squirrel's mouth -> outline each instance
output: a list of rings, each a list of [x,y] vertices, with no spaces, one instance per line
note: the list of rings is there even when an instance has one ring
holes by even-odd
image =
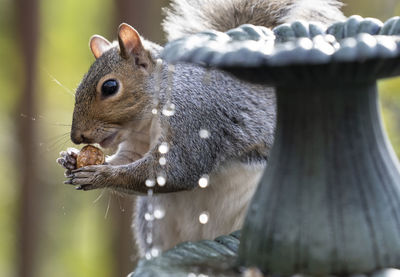
[[[118,132],[114,132],[114,133],[104,139],[100,142],[99,143],[102,148],[107,148],[111,146]]]

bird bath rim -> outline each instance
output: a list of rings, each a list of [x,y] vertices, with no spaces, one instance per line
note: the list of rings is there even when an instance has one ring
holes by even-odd
[[[327,28],[316,23],[310,23],[299,21],[288,24],[283,24],[271,30],[264,27],[246,24],[225,33],[213,31],[205,32],[185,37],[169,43],[165,46],[162,56],[167,62],[176,63],[192,63],[208,67],[216,67],[232,73],[240,78],[257,83],[276,85],[282,85],[293,84],[288,79],[296,79],[296,84],[305,84],[310,81],[300,72],[305,70],[317,73],[309,76],[314,82],[326,83],[333,76],[344,72],[351,73],[340,77],[342,82],[348,82],[372,80],[400,75],[400,17],[394,17],[383,23],[377,19],[352,16],[345,21],[336,23]],[[363,75],[357,77],[354,73],[362,68]],[[321,76],[320,69],[329,72],[326,76]]]

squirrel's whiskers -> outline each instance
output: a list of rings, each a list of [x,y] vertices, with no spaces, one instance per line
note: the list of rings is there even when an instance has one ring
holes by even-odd
[[[43,69],[47,74],[49,78],[59,86],[66,92],[74,98],[75,96],[74,90],[70,89],[64,85],[52,75],[47,71],[48,70]]]
[[[70,143],[69,134],[69,133],[66,134],[62,135],[49,145],[47,147],[46,146],[44,151],[49,152],[55,150],[57,150],[64,149],[66,145]],[[41,147],[46,145],[47,144],[42,142],[40,146]]]
[[[109,211],[110,207],[111,195],[109,194],[108,202],[104,217],[104,219],[108,219],[107,218]]]
[[[68,124],[57,122],[55,122],[51,121],[42,115],[38,115],[37,117],[33,116],[30,116],[26,114],[22,113],[20,114],[21,118],[25,118],[28,120],[34,121],[39,123],[42,124],[50,125],[55,126],[70,127],[71,125],[72,124]]]
[[[105,190],[101,190],[100,194],[98,196],[92,203],[95,204],[103,197]]]

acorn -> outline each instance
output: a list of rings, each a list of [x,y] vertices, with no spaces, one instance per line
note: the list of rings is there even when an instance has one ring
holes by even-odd
[[[105,156],[101,149],[98,148],[92,145],[85,145],[87,146],[83,147],[77,155],[77,159],[76,168],[80,168],[85,166],[94,165],[100,165],[104,163],[105,161]]]

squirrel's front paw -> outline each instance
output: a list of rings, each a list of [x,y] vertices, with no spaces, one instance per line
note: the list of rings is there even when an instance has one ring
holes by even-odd
[[[77,155],[79,151],[78,149],[72,148],[68,148],[67,151],[64,151],[60,152],[60,158],[57,159],[57,161],[60,165],[66,169],[67,169],[65,173],[66,176],[70,174],[72,170],[76,169],[77,159]]]
[[[112,171],[112,167],[108,165],[95,165],[93,166],[86,166],[78,169],[72,170],[70,174],[66,177],[69,179],[63,183],[68,184],[75,185],[77,190],[89,190],[107,187],[112,184],[111,177],[113,176]]]

